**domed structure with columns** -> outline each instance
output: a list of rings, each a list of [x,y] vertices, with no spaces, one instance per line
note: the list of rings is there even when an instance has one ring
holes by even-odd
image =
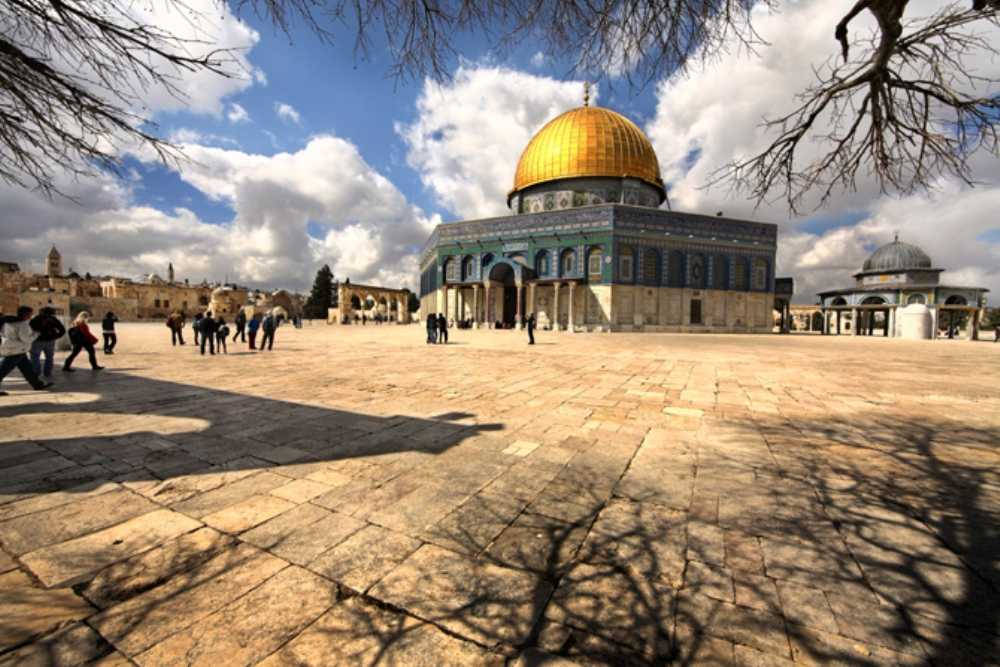
[[[899,336],[902,331],[900,314],[905,307],[913,305],[925,306],[930,318],[929,337],[936,337],[942,328],[949,338],[958,334],[970,339],[978,338],[979,325],[986,303],[987,288],[940,284],[940,275],[945,269],[934,267],[930,256],[918,246],[899,241],[897,234],[894,240],[876,249],[864,262],[860,271],[854,274],[855,286],[818,293],[823,320],[822,333],[837,334]]]
[[[583,105],[551,119],[530,141],[519,159],[507,200],[510,216],[439,224],[426,243],[421,258],[421,316],[444,312],[450,321],[480,326],[518,327],[533,312],[540,327],[568,330],[706,331],[771,332],[777,225],[673,211],[659,207],[669,203],[652,143],[634,123],[613,110],[590,106],[587,93]]]

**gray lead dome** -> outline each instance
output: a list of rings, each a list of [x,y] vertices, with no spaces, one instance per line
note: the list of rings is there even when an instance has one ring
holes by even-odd
[[[876,272],[914,269],[931,268],[932,264],[931,258],[920,248],[914,245],[895,240],[876,250],[864,263],[862,268],[862,272]]]

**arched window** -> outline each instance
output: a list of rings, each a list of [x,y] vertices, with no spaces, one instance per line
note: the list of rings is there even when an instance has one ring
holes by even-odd
[[[648,285],[658,285],[660,281],[660,256],[658,250],[651,248],[643,248],[641,257],[642,267],[641,275],[643,284]]]
[[[963,306],[967,305],[967,301],[965,297],[958,295],[954,295],[947,298],[944,305],[959,305]]]
[[[458,260],[455,258],[447,258],[445,265],[445,278],[447,282],[459,282],[460,278],[459,270],[460,266]]]
[[[682,252],[678,250],[672,250],[668,256],[668,285],[672,287],[684,287],[684,256]]]
[[[726,289],[728,286],[728,279],[726,261],[725,257],[721,255],[714,255],[711,260],[711,287],[714,289]]]
[[[475,259],[471,256],[467,256],[463,258],[462,265],[462,281],[468,281],[474,279]]]
[[[926,304],[926,297],[922,294],[912,294],[908,296],[907,301],[906,300],[907,305],[916,304]]]
[[[834,306],[846,306],[847,302],[845,298],[841,297],[837,297],[832,300],[831,305]]]
[[[547,250],[541,250],[536,254],[535,265],[535,269],[538,276],[545,276],[549,275],[549,255]]]
[[[737,257],[732,260],[733,280],[733,287],[737,290],[747,290],[748,286],[748,269],[747,260],[741,257]]]
[[[752,263],[752,286],[754,290],[767,290],[767,282],[768,266],[767,261],[761,258],[755,258]]]
[[[485,253],[482,257],[481,265],[484,271],[492,263],[494,259],[494,255],[491,253]]]
[[[588,280],[591,282],[600,282],[602,278],[602,269],[603,253],[600,247],[591,249],[588,261]]]
[[[570,276],[574,274],[575,270],[575,252],[570,249],[566,249],[561,252],[560,262],[561,276]]]
[[[622,247],[619,251],[619,279],[630,283],[634,277],[634,259],[632,247]]]
[[[699,254],[693,254],[688,258],[689,268],[689,287],[702,288],[705,284],[705,263],[704,256]]]

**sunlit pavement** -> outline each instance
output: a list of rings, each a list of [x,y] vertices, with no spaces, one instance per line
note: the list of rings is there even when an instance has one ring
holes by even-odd
[[[56,374],[54,392],[31,392],[19,376],[6,379],[0,412],[0,664],[317,664],[538,664],[557,655],[569,663],[781,664],[785,662],[872,664],[989,664],[1000,654],[1000,345],[962,341],[913,342],[849,337],[539,333],[532,348],[521,331],[452,331],[450,345],[427,346],[422,326],[330,327],[280,328],[274,351],[253,353],[230,341],[228,355],[200,356],[192,344],[174,348],[163,324],[120,324],[118,354],[103,358],[107,371]]]

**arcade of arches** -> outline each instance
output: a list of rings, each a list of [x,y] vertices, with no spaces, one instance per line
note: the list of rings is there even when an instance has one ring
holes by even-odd
[[[348,324],[363,317],[368,320],[380,320],[405,324],[410,322],[409,303],[410,291],[403,289],[393,289],[359,284],[341,283],[338,287],[338,307],[328,309],[328,324]]]

